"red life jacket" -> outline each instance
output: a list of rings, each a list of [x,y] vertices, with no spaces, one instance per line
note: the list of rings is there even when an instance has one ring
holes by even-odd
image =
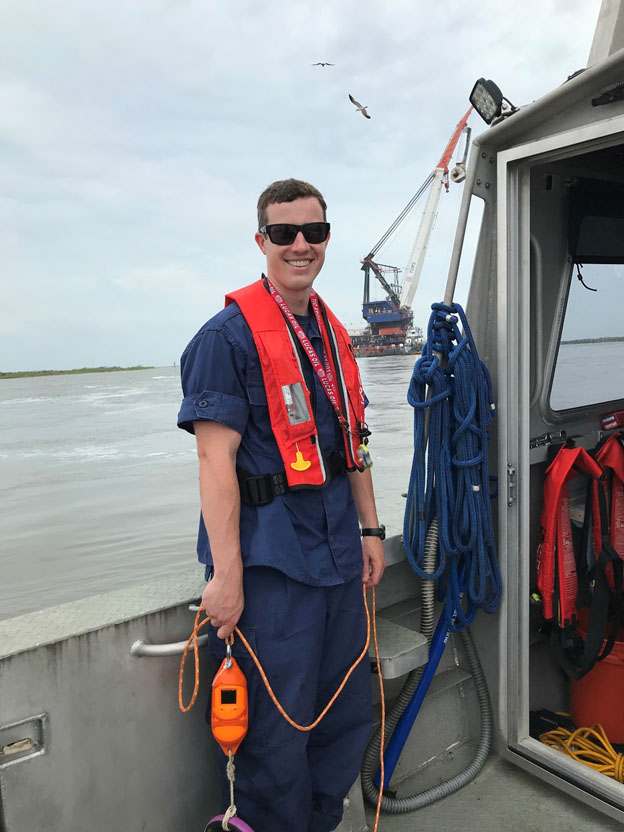
[[[595,454],[596,461],[605,469],[611,472],[610,483],[609,482],[611,496],[609,516],[610,520],[609,527],[611,544],[618,554],[624,561],[624,453],[623,436],[620,432],[611,436],[598,450]],[[610,564],[608,573],[611,585],[613,586],[613,577],[612,568]]]
[[[597,553],[601,550],[600,535],[600,514],[598,504],[597,483],[604,474],[600,466],[583,447],[574,448],[562,447],[546,472],[544,483],[544,500],[540,523],[541,540],[537,553],[537,581],[542,599],[544,619],[552,619],[556,614],[558,626],[570,626],[575,620],[578,589],[576,562],[572,538],[567,482],[582,472],[592,479],[592,506],[586,506],[587,513],[591,510],[594,521],[594,546]],[[555,571],[558,581],[555,587]]]
[[[562,668],[570,678],[579,679],[611,651],[622,612],[623,560],[611,544],[605,492],[605,474],[599,463],[583,448],[563,446],[546,472],[544,483],[544,501],[540,524],[541,539],[537,554],[537,581],[542,601],[544,618],[551,623],[551,647]],[[591,565],[586,563],[587,551],[582,552],[578,562],[582,581],[580,594],[576,557],[573,543],[567,482],[580,474],[589,478],[584,521],[584,549],[589,548],[589,529],[596,558]],[[577,632],[577,607],[589,606],[589,622],[585,640]],[[614,455],[614,449],[608,449],[602,456],[616,463]],[[611,619],[611,632],[606,633]]]
[[[300,362],[303,358],[298,353],[294,337],[281,311],[261,279],[245,287],[225,295],[225,305],[236,302],[249,326],[259,355],[272,430],[283,461],[289,488],[321,486],[328,480],[310,398]],[[348,334],[343,326],[328,308],[321,302],[322,321],[321,332],[324,348],[337,384],[340,399],[347,471],[364,470],[358,459],[358,449],[363,439],[368,433],[364,419],[364,396],[358,369]]]

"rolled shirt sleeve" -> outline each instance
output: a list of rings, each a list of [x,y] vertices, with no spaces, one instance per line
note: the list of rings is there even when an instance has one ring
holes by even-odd
[[[249,402],[246,394],[245,375],[246,355],[223,328],[214,328],[206,325],[191,341],[181,357],[181,382],[184,396],[178,416],[178,427],[194,434],[193,421],[217,421],[243,435],[249,415]]]

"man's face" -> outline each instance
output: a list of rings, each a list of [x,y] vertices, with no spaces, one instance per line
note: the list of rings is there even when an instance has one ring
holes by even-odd
[[[279,293],[299,292],[310,288],[323,265],[325,257],[325,251],[329,238],[322,243],[312,245],[306,241],[300,230],[293,243],[285,246],[276,245],[258,231],[255,235],[256,242],[267,258],[267,275]],[[267,224],[286,223],[301,225],[312,222],[324,222],[323,211],[317,198],[312,196],[300,198],[290,202],[270,204],[267,208]]]

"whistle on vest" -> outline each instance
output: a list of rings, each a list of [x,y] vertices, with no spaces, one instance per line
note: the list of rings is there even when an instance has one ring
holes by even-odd
[[[291,468],[297,471],[304,471],[308,469],[312,464],[312,462],[304,459],[301,451],[297,450],[296,453],[296,457],[295,461],[290,464]]]
[[[360,463],[363,468],[366,469],[372,468],[373,462],[370,452],[365,444],[360,444],[357,451],[357,456]]]
[[[228,655],[223,661],[213,680],[212,687],[211,726],[214,737],[226,756],[234,755],[238,749],[248,730],[248,700],[246,679],[237,662],[231,655],[231,647],[228,643]]]

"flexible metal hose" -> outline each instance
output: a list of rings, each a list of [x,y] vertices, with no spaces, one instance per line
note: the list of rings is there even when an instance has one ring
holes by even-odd
[[[486,682],[480,662],[469,628],[465,628],[460,634],[477,692],[481,719],[480,737],[475,754],[465,770],[441,783],[420,793],[402,798],[382,797],[381,810],[391,814],[407,813],[429,805],[457,791],[471,781],[483,767],[490,751],[492,735],[492,710]],[[373,781],[379,762],[380,727],[374,733],[365,751],[361,773],[364,796],[373,804],[377,803],[379,792]],[[420,667],[410,673],[389,714],[386,718],[386,736],[390,736],[416,690],[424,668]],[[423,581],[420,631],[431,645],[434,627],[434,608],[435,588],[432,581]],[[438,540],[437,519],[433,518],[429,527],[425,544],[424,571],[431,573],[435,570]]]

